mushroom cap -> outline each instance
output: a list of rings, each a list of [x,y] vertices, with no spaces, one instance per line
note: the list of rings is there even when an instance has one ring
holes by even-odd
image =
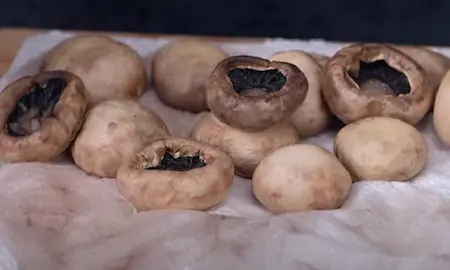
[[[325,66],[331,57],[329,56],[318,53],[312,52],[308,52],[308,53],[321,68]]]
[[[247,131],[251,131],[262,130],[270,126],[289,118],[306,97],[308,87],[308,83],[304,74],[294,65],[288,63],[278,62],[272,62],[262,58],[250,56],[233,56],[227,58],[219,63],[210,76],[207,88],[207,104],[210,110],[222,121],[231,126]],[[247,96],[237,93],[234,88],[231,80],[228,76],[227,72],[234,69],[249,69],[261,71],[277,69],[286,77],[286,81],[282,88],[277,91],[263,94],[258,96]]]
[[[72,147],[72,156],[76,165],[86,172],[101,177],[115,177],[118,169],[122,163],[130,159],[146,145],[155,140],[169,136],[169,132],[166,126],[159,116],[150,109],[136,101],[132,100],[109,100],[100,103],[90,109],[87,113],[82,127]]]
[[[216,116],[211,113],[207,113],[199,119],[192,129],[191,136],[195,140],[200,141],[219,148],[230,156],[235,166],[236,174],[245,178],[251,178],[255,169],[262,159],[275,150],[284,146],[295,144],[299,142],[299,138],[293,126],[287,122],[281,122],[264,130],[253,132],[247,132],[229,126],[219,120]]]
[[[54,107],[51,115],[43,121],[40,129],[27,136],[15,137],[8,135],[5,128],[0,134],[0,160],[7,162],[44,162],[52,160],[65,151],[75,137],[81,126],[88,102],[86,96],[85,88],[83,83],[79,77],[71,73],[63,71],[53,71],[49,72],[41,72],[34,76],[25,76],[9,84],[0,94],[0,125],[5,127],[11,112],[13,111],[21,97],[31,90],[35,82],[41,85],[46,84],[49,79],[56,78],[63,78],[68,82],[58,101]]]
[[[437,90],[443,78],[446,73],[450,68],[450,59],[444,55],[422,46],[395,46],[395,48],[408,55],[422,67],[428,75],[433,92]]]
[[[193,112],[200,112],[208,109],[206,102],[206,86],[209,76],[219,62],[226,58],[227,54],[217,47],[205,42],[195,39],[180,39],[162,47],[153,57],[151,61],[152,65],[151,70],[152,74],[151,78],[156,92],[159,98],[168,105],[178,109]]]
[[[281,213],[310,210],[326,210],[335,209],[341,207],[349,195],[351,190],[352,180],[350,174],[334,155],[319,146],[306,144],[298,144],[278,149],[261,161],[255,171],[252,181],[253,192],[256,198],[270,211],[274,213]]]
[[[448,102],[450,99],[450,71],[448,71],[444,77],[437,92],[435,101],[434,106],[433,119],[433,123],[435,131],[440,140],[448,146],[450,146],[450,123],[449,125],[450,117],[450,108]]]
[[[79,76],[85,84],[89,97],[90,105],[94,105],[102,101],[112,99],[119,99],[136,98],[140,97],[147,85],[147,76],[143,61],[139,55],[129,46],[105,35],[82,34],[69,39],[62,42],[47,52],[43,59],[41,70],[64,70],[69,71]]]
[[[328,62],[323,71],[323,94],[331,111],[341,120],[347,124],[365,117],[378,116],[383,116],[397,118],[412,124],[418,123],[425,115],[428,111],[431,105],[434,96],[431,85],[422,67],[407,55],[388,45],[367,43],[365,44],[355,44],[344,48],[337,52]],[[387,94],[379,94],[368,91],[362,91],[356,82],[352,80],[347,71],[352,66],[358,65],[359,61],[365,61],[372,62],[378,60],[383,60],[390,66],[406,75],[410,86],[410,93],[396,96]]]
[[[422,171],[426,167],[428,156],[428,146],[426,140],[418,130],[413,126],[399,119],[383,117],[371,117],[357,121],[346,126],[340,130],[336,136],[334,144],[334,152],[353,177],[354,181],[372,180],[387,181],[406,181],[411,179]]]
[[[294,50],[294,51],[279,52],[273,55],[269,61],[287,62],[295,65],[303,72],[307,79],[308,83],[308,88],[306,97],[303,102],[290,117],[290,122],[297,131],[300,137],[312,136],[324,130],[327,126],[330,120],[330,113],[327,107],[325,100],[323,99],[320,81],[320,76],[321,68],[308,53]]]
[[[226,198],[234,176],[234,168],[230,157],[218,149],[197,141],[181,138],[167,138],[157,140],[147,146],[131,160],[123,164],[118,171],[117,178],[118,188],[122,195],[140,211],[155,209],[174,209],[197,210],[206,210],[219,204]],[[186,155],[195,155],[200,154],[206,163],[206,166],[185,171],[163,170],[145,170],[142,165],[156,165],[165,153],[167,148],[173,151],[179,151],[181,156]]]

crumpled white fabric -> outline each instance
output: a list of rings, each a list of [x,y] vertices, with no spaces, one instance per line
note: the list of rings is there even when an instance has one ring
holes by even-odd
[[[439,142],[434,133],[429,116],[418,126],[426,136],[430,149],[429,163],[425,171],[412,182],[366,182],[353,185],[351,195],[341,210],[317,211],[273,215],[262,208],[252,196],[250,181],[236,177],[230,195],[224,203],[209,213],[190,211],[151,211],[138,213],[118,192],[113,179],[101,179],[88,176],[73,165],[63,160],[50,164],[36,163],[0,165],[0,270],[28,269],[37,270],[112,270],[120,269],[137,270],[194,270],[229,269],[233,270],[314,269],[369,269],[442,270],[450,268],[450,169],[450,150]],[[20,50],[9,71],[0,80],[1,90],[13,79],[36,72],[41,54],[72,34],[54,31],[28,38]],[[217,44],[230,54],[248,54],[267,57],[278,50],[299,49],[331,55],[343,45],[318,41],[290,41],[275,39],[261,43]],[[150,88],[142,98],[142,102],[150,104],[166,122],[173,135],[187,136],[192,125],[199,116],[174,110],[161,104]],[[144,57],[149,57],[169,39],[143,39],[120,39],[133,47]],[[315,143],[331,150],[334,136],[332,131],[306,140],[302,143]],[[449,56],[450,50],[440,49]]]

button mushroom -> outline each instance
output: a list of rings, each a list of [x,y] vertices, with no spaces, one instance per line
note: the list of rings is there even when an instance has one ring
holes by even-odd
[[[289,118],[306,97],[308,85],[306,77],[295,65],[279,62],[271,62],[265,59],[251,56],[232,56],[219,63],[210,76],[207,89],[207,104],[210,110],[223,122],[233,127],[248,131],[262,130]]]
[[[42,61],[41,70],[65,70],[73,73],[79,76],[85,84],[88,93],[90,105],[94,105],[102,101],[111,99],[132,98],[137,98],[141,96],[147,84],[147,77],[143,61],[139,55],[130,47],[107,36],[99,35],[78,35],[59,44],[46,53]]]
[[[435,131],[440,140],[448,146],[450,146],[450,108],[448,104],[448,100],[450,100],[450,71],[448,71],[444,77],[437,92],[435,101],[434,106],[433,119],[433,123]]]
[[[312,52],[308,52],[308,53],[316,62],[320,67],[324,67],[329,60],[330,58],[329,56],[318,53]]]
[[[306,97],[302,104],[299,106],[289,119],[292,125],[294,126],[301,137],[311,136],[317,134],[326,128],[330,119],[330,113],[322,96],[320,77],[321,68],[308,53],[300,51],[287,51],[274,54],[269,61],[287,62],[295,65],[303,72],[307,79],[308,84],[308,88]]]
[[[291,212],[310,210],[326,210],[340,208],[350,194],[352,182],[350,174],[333,154],[318,146],[305,144],[296,144],[298,145],[289,146],[278,149],[261,161],[254,173],[252,180],[253,193],[258,200],[270,211],[277,214]]]
[[[43,162],[52,160],[65,151],[80,129],[87,106],[85,88],[80,78],[68,72],[60,71],[38,73],[34,76],[25,76],[9,84],[0,94],[0,122],[4,128],[0,135],[0,160],[6,162]]]
[[[168,138],[157,140],[147,146],[131,160],[123,164],[118,171],[117,178],[118,189],[129,202],[133,204],[138,211],[142,211],[154,209],[175,209],[198,210],[207,210],[221,203],[226,197],[233,180],[234,168],[231,159],[222,151],[197,141],[179,138]]]
[[[155,90],[158,96],[163,102],[172,107],[182,110],[193,112],[199,112],[208,109],[206,103],[206,85],[210,74],[221,60],[226,58],[227,54],[220,49],[208,43],[193,39],[181,39],[162,47],[152,58],[152,76],[151,76]]]
[[[383,117],[370,117],[352,123],[346,126],[339,131],[335,139],[334,146],[334,152],[353,177],[354,181],[372,180],[389,181],[406,181],[411,179],[420,173],[426,167],[428,156],[428,146],[426,140],[418,130],[413,126],[399,119]]]
[[[381,44],[370,44],[355,44],[344,48],[337,52],[328,62],[323,71],[323,93],[329,107],[334,114],[347,124],[365,117],[376,116],[384,116],[397,118],[412,124],[418,123],[429,110],[434,96],[432,87],[424,71],[415,61],[405,54],[390,46]]]
[[[261,131],[247,132],[227,125],[219,120],[216,116],[211,113],[207,113],[193,126],[191,133],[191,137],[196,140],[200,141],[219,148],[230,156],[235,166],[237,174],[245,178],[251,178],[254,170],[261,160],[273,151],[281,147],[298,143],[299,138],[293,126],[286,122],[281,122]]]
[[[117,170],[121,164],[131,158],[146,145],[155,140],[169,136],[169,132],[161,118],[150,109],[134,100],[110,100],[99,103],[87,112],[82,128],[72,147],[72,156],[76,165],[86,172],[101,177],[108,177],[112,178],[116,176]]]

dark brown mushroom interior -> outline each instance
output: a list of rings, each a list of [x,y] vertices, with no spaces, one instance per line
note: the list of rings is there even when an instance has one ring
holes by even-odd
[[[203,158],[200,157],[200,153],[196,154],[197,155],[181,156],[175,157],[175,154],[170,149],[166,149],[164,153],[163,157],[158,164],[159,165],[153,166],[145,167],[146,170],[161,170],[184,171],[188,171],[194,169],[203,167],[207,165]]]
[[[231,81],[233,85],[234,90],[239,94],[245,96],[259,96],[278,91],[284,86],[287,80],[286,76],[277,69],[263,70],[256,70],[249,68],[235,68],[228,71],[227,74]]]
[[[67,85],[67,80],[64,78],[50,78],[46,83],[41,85],[37,82],[32,82],[32,86],[30,90],[20,98],[15,107],[8,117],[5,127],[6,132],[8,135],[17,137],[29,135],[39,130],[43,121],[53,115],[53,110]]]
[[[404,95],[410,93],[410,85],[407,76],[402,72],[390,66],[383,60],[376,60],[378,61],[371,62],[359,61],[359,68],[347,70],[350,76],[359,86],[361,90],[371,91],[372,93],[387,94],[397,96],[401,94]]]

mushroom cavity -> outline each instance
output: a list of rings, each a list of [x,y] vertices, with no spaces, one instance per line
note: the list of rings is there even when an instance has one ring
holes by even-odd
[[[230,156],[235,166],[237,174],[245,178],[251,178],[255,168],[259,164],[262,159],[275,150],[281,147],[298,143],[299,138],[294,127],[289,122],[281,122],[264,130],[249,132],[231,127],[222,122],[212,113],[208,113],[203,116],[194,126],[191,132],[191,137],[196,140],[200,141],[219,148]]]
[[[371,43],[367,44],[355,44],[344,48],[337,52],[328,62],[323,71],[323,94],[331,111],[346,124],[366,117],[377,116],[383,116],[397,118],[412,124],[416,124],[423,118],[430,108],[434,95],[425,71],[411,58],[393,47],[387,45]]]
[[[257,96],[278,91],[285,85],[286,81],[286,76],[277,69],[261,70],[256,70],[248,68],[236,68],[228,71],[227,74],[231,81],[234,89],[238,94],[246,96]]]
[[[90,109],[87,114],[82,128],[75,141],[72,148],[72,156],[78,167],[91,174],[101,177],[115,177],[118,169],[122,163],[127,161],[131,158],[146,145],[155,140],[169,136],[169,132],[165,124],[159,116],[149,108],[133,100],[108,100],[100,103]]]
[[[33,82],[30,91],[24,94],[19,100],[7,120],[6,127],[7,134],[11,136],[27,136],[39,130],[44,120],[53,115],[53,110],[67,86],[67,80],[64,78],[50,78],[45,84],[41,85],[37,82]]]
[[[156,92],[159,98],[166,104],[177,109],[193,112],[198,112],[207,110],[206,97],[206,86],[209,76],[218,63],[227,57],[227,54],[217,47],[203,41],[191,38],[185,38],[170,43],[164,46],[153,56],[151,61],[152,81]]]
[[[334,152],[353,177],[354,181],[372,180],[387,181],[406,181],[411,179],[421,172],[425,168],[428,158],[428,148],[426,140],[420,132],[413,126],[405,122],[398,119],[385,117],[370,117],[352,123],[342,128],[336,136],[334,144]]]
[[[269,210],[274,213],[281,213],[311,210],[326,210],[335,209],[341,207],[349,195],[351,190],[352,180],[350,174],[334,155],[319,146],[304,144],[298,144],[281,148],[275,151],[262,160],[254,172],[252,179],[253,192],[256,198]]]
[[[234,177],[234,167],[230,157],[218,149],[197,141],[181,138],[167,138],[154,141],[121,166],[117,174],[117,181],[120,192],[140,211],[155,209],[175,209],[206,210],[219,204],[226,198]]]
[[[71,73],[63,71],[55,71],[51,72],[43,72],[36,75],[23,77],[9,84],[0,95],[0,108],[1,112],[0,121],[5,130],[0,135],[0,157],[3,161],[14,162],[48,161],[53,159],[64,151],[75,137],[81,126],[88,103],[84,85],[79,77]]]
[[[148,170],[164,170],[183,171],[187,171],[192,169],[199,168],[203,167],[207,165],[203,158],[200,156],[200,152],[193,155],[187,156],[180,156],[180,152],[172,153],[166,149],[162,158],[158,164],[153,166],[146,166],[145,169]]]
[[[306,97],[303,102],[290,117],[290,122],[295,128],[300,136],[301,137],[311,136],[317,134],[326,128],[330,120],[330,113],[324,100],[322,94],[322,88],[320,82],[320,74],[321,68],[309,54],[301,51],[287,51],[274,54],[270,59],[272,61],[287,62],[296,65],[306,76],[308,83],[308,88]]]
[[[223,122],[233,127],[248,131],[262,130],[289,118],[301,103],[305,100],[308,88],[308,83],[304,74],[293,64],[282,62],[272,62],[268,60],[251,56],[232,56],[220,62],[211,74],[207,88],[207,103],[210,110]]]
[[[58,70],[65,70],[73,73],[79,76],[85,85],[87,92],[89,101],[91,106],[105,100],[137,98],[141,96],[147,84],[147,76],[142,58],[131,47],[108,36],[104,35],[83,34],[68,39],[62,42],[47,52],[42,61],[41,70],[45,71]]]

